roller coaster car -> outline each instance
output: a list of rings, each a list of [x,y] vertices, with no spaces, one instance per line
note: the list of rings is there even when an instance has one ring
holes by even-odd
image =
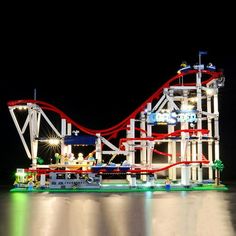
[[[192,67],[196,70],[204,70],[204,65],[202,64],[198,65],[200,64],[196,64]]]
[[[216,69],[216,67],[211,63],[209,63],[206,67],[207,70],[211,71],[215,71]]]
[[[118,170],[122,172],[126,172],[131,169],[131,166],[130,165],[126,165],[118,166],[116,164],[112,163],[108,165],[105,165],[107,166],[101,165],[91,166],[91,171],[96,173],[102,171],[107,172],[111,172],[115,170]]]
[[[177,72],[179,74],[188,72],[191,68],[191,66],[187,65],[185,66],[180,68]]]
[[[113,164],[105,165],[101,165],[91,166],[91,171],[94,172],[104,171],[105,172],[111,172],[116,169],[117,169],[117,168],[116,164],[112,163]]]
[[[130,164],[128,167],[128,165],[126,166],[120,166],[119,169],[121,172],[126,172],[130,170],[131,168]]]

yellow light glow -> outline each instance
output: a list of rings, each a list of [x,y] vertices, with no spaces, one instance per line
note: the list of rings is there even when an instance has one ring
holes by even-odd
[[[196,98],[198,97],[192,97],[188,100],[192,103],[196,103],[198,99]]]
[[[18,106],[17,108],[20,110],[27,110],[28,107],[26,106]]]
[[[214,89],[210,88],[209,87],[206,91],[206,93],[209,97],[210,96],[214,95],[215,91]]]
[[[181,110],[193,110],[194,106],[189,104],[182,104],[181,106]]]
[[[60,141],[61,140],[57,139],[53,138],[54,139],[49,139],[48,141],[49,145],[54,146],[55,146],[59,145]]]

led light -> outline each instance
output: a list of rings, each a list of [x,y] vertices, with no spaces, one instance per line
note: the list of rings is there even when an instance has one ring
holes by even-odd
[[[59,139],[49,139],[48,141],[49,145],[54,146],[59,145],[60,141]]]

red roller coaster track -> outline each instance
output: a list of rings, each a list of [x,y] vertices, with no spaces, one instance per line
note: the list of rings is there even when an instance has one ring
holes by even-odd
[[[10,101],[8,102],[8,106],[13,106],[25,104],[30,103],[41,105],[42,110],[43,109],[52,111],[58,114],[63,118],[80,130],[86,133],[91,135],[95,135],[99,133],[103,136],[115,135],[120,131],[124,129],[126,129],[126,125],[128,124],[130,119],[135,118],[137,114],[141,112],[146,106],[146,104],[151,102],[154,100],[158,99],[162,93],[164,88],[169,88],[170,84],[174,82],[180,78],[184,75],[189,75],[198,73],[198,71],[196,70],[191,70],[182,74],[178,74],[173,77],[165,83],[151,96],[145,101],[134,111],[126,118],[117,124],[109,128],[100,130],[95,130],[87,128],[81,125],[73,120],[62,111],[56,107],[50,104],[43,101],[33,100],[20,100]],[[218,78],[222,76],[222,72],[216,72],[205,70],[200,71],[204,74],[209,75],[209,78],[204,81],[202,81],[202,84],[206,84],[212,80]],[[185,83],[184,86],[197,85],[194,83]]]

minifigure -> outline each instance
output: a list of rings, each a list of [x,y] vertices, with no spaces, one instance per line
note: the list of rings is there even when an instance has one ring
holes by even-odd
[[[212,63],[208,63],[207,67],[206,68],[210,71],[215,71],[216,69],[216,68]]]
[[[192,68],[188,65],[187,66],[187,62],[185,61],[183,61],[180,66],[180,69],[176,72],[179,74],[186,72],[190,69]]]
[[[88,162],[89,160],[90,165],[93,165],[96,161],[94,157],[93,158],[93,153],[89,153],[88,158]]]
[[[168,177],[165,182],[165,187],[166,191],[170,191],[171,183],[170,179]]]
[[[82,163],[84,160],[83,153],[78,153],[78,157],[77,160],[78,164],[82,164]]]
[[[75,158],[73,153],[69,153],[69,164],[74,164],[74,160]]]
[[[59,164],[61,157],[59,153],[55,153],[55,155],[54,156],[56,160],[56,164]]]
[[[28,190],[31,191],[33,190],[34,182],[33,184],[33,180],[34,179],[30,178],[28,184]]]

